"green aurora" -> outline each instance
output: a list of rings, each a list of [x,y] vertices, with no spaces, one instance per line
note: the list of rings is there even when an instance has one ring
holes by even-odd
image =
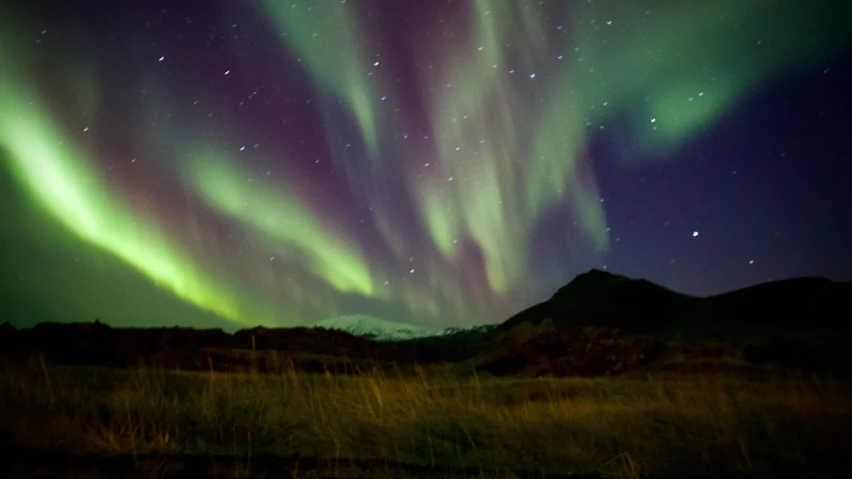
[[[355,220],[334,214],[301,183],[312,181],[296,167],[264,178],[264,166],[245,161],[238,138],[203,133],[204,126],[174,122],[167,128],[170,159],[157,162],[161,174],[180,179],[199,209],[210,211],[201,218],[169,218],[134,206],[133,197],[103,174],[103,141],[69,128],[72,109],[96,111],[111,101],[93,57],[80,45],[65,46],[73,60],[32,41],[31,25],[2,28],[0,47],[0,146],[15,192],[45,215],[39,224],[46,229],[60,229],[131,268],[159,290],[235,326],[301,324],[334,315],[361,313],[351,305],[373,303],[420,321],[450,325],[478,323],[489,318],[489,305],[513,298],[529,287],[533,249],[529,236],[545,215],[561,210],[582,237],[589,255],[604,253],[610,245],[606,216],[587,151],[590,136],[615,121],[629,126],[637,158],[672,151],[713,125],[751,91],[776,77],[819,67],[851,37],[843,14],[817,2],[733,1],[693,2],[621,2],[616,9],[603,2],[468,2],[465,15],[443,19],[437,29],[454,35],[413,36],[406,48],[419,81],[415,92],[405,91],[392,79],[389,46],[379,41],[381,26],[356,2],[263,2],[259,3],[278,61],[299,64],[317,94],[327,147],[351,197],[368,205],[374,232],[364,236]],[[193,223],[225,224],[251,246],[276,254],[235,261],[222,248],[189,234]],[[403,95],[415,93],[427,110],[416,118],[405,114]],[[142,149],[151,138],[140,122],[127,132]],[[356,160],[346,124],[353,124],[366,161]],[[276,162],[301,161],[297,146],[275,152]],[[484,282],[477,277],[476,260],[461,254],[466,246],[480,251]],[[137,53],[126,58],[134,69],[149,69],[152,59]],[[405,141],[420,121],[430,133],[417,144]],[[150,90],[172,88],[155,80],[145,82]],[[50,83],[39,80],[49,62]],[[31,294],[13,285],[11,295]],[[342,110],[351,120],[331,119]],[[556,28],[552,17],[567,19]]]

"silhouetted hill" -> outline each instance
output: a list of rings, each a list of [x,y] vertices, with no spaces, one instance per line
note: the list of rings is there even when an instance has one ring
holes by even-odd
[[[849,314],[852,309],[852,282],[839,282],[821,278],[798,278],[766,283],[719,295],[706,298],[715,319],[723,323],[746,325],[769,326],[795,330],[826,329],[849,332]]]
[[[848,314],[852,297],[852,283],[832,281],[820,278],[802,278],[767,283],[711,297],[701,298],[677,293],[645,280],[637,280],[594,269],[580,275],[556,292],[549,300],[522,311],[498,326],[498,330],[508,330],[526,322],[537,324],[549,318],[557,328],[597,327],[616,328],[626,333],[670,333],[696,337],[749,336],[772,333],[812,331],[826,329],[849,332]]]
[[[143,364],[192,370],[279,371],[289,368],[299,371],[353,374],[378,368],[396,373],[402,368],[412,369],[415,364],[456,363],[459,371],[476,369],[496,375],[614,375],[639,368],[676,366],[706,370],[708,361],[715,367],[728,367],[717,359],[759,365],[847,374],[852,370],[852,342],[849,333],[848,313],[852,294],[852,284],[813,278],[778,281],[706,298],[683,295],[647,281],[593,270],[576,277],[548,300],[519,313],[497,327],[479,327],[442,336],[399,342],[378,342],[342,331],[319,328],[250,328],[230,334],[219,329],[165,328],[114,328],[101,323],[42,323],[30,329],[17,330],[8,324],[0,325],[0,357],[25,359],[41,353],[47,361],[60,364],[132,367]],[[726,339],[723,349],[707,339]],[[686,338],[693,346],[683,347]]]
[[[551,319],[557,327],[606,327],[617,328],[627,332],[650,332],[662,330],[679,321],[683,316],[693,313],[701,299],[674,292],[645,280],[636,280],[623,276],[593,269],[576,277],[568,284],[560,289],[547,301],[534,306],[517,314],[499,326],[500,329],[509,329],[527,321],[537,324],[546,319]]]

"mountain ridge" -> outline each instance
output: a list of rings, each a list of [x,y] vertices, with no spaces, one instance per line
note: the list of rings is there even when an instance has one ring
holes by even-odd
[[[520,311],[499,325],[496,329],[507,330],[526,322],[537,324],[549,318],[558,327],[606,327],[617,328],[627,333],[652,333],[669,332],[717,335],[736,334],[738,330],[767,326],[778,326],[788,330],[841,327],[844,331],[850,329],[848,322],[835,321],[837,311],[849,311],[852,283],[813,277],[794,278],[764,283],[716,295],[702,297],[679,293],[644,279],[634,279],[600,270],[592,269],[575,277],[547,300]]]
[[[459,371],[480,370],[497,376],[514,375],[599,376],[655,367],[706,368],[705,359],[726,357],[744,369],[767,363],[843,376],[852,371],[852,338],[847,318],[836,313],[848,311],[852,290],[852,283],[818,279],[786,280],[704,298],[680,294],[649,282],[593,270],[577,277],[544,302],[534,305],[497,325],[441,329],[394,323],[363,315],[335,318],[318,324],[330,327],[252,328],[226,333],[220,329],[164,328],[114,328],[102,323],[41,323],[30,329],[18,330],[8,324],[0,325],[0,355],[27,357],[42,350],[48,360],[63,364],[92,364],[113,367],[126,367],[140,362],[194,370],[244,370],[281,371],[282,364],[306,372],[349,374],[380,368],[396,373],[398,366],[414,370],[417,364],[444,364]],[[731,365],[717,362],[714,367],[723,368]]]

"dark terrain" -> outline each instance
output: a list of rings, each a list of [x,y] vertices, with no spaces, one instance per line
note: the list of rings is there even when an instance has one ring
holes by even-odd
[[[830,330],[848,334],[852,329],[848,315],[852,302],[852,283],[833,281],[821,278],[800,278],[766,283],[727,293],[703,298],[677,293],[645,280],[638,280],[594,269],[581,275],[555,293],[548,301],[533,306],[515,315],[500,325],[499,329],[509,329],[525,322],[537,323],[549,318],[559,327],[583,327],[587,326],[616,328],[626,333],[647,333],[701,339],[764,339],[785,334]]]
[[[698,357],[717,355],[720,346],[703,346],[711,341],[755,364],[774,363],[807,371],[844,375],[850,370],[849,355],[844,355],[851,326],[846,311],[852,310],[852,284],[810,277],[769,283],[707,298],[694,297],[676,293],[647,281],[592,270],[577,277],[547,301],[528,308],[500,324],[438,337],[400,342],[378,342],[341,331],[318,328],[250,328],[230,334],[220,329],[164,328],[113,328],[97,320],[91,323],[41,323],[30,329],[17,330],[6,323],[0,325],[0,345],[7,356],[40,353],[53,364],[101,366],[123,368],[144,365],[188,370],[271,371],[285,361],[292,361],[297,371],[356,374],[360,371],[409,365],[466,362],[495,375],[513,375],[521,372],[565,376],[600,376],[645,367],[663,360],[674,342],[681,343],[677,352]]]
[[[844,469],[852,429],[849,373],[852,369],[849,312],[852,284],[813,278],[779,281],[707,298],[684,296],[649,282],[592,270],[577,277],[550,298],[495,326],[406,342],[377,342],[338,331],[310,328],[251,328],[230,334],[221,330],[114,328],[102,323],[42,323],[28,330],[1,325],[3,419],[0,440],[18,459],[3,464],[14,477],[205,477],[399,477],[566,477],[570,474],[679,477],[692,472],[717,475],[830,474]]]

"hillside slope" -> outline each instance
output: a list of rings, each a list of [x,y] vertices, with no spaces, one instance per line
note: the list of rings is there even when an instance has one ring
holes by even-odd
[[[593,269],[576,277],[548,300],[520,312],[497,327],[501,330],[511,329],[525,322],[537,324],[549,318],[559,328],[583,327],[588,326],[620,329],[627,333],[671,333],[697,337],[711,337],[764,336],[774,333],[787,333],[822,330],[850,332],[850,324],[847,318],[852,302],[852,282],[838,282],[820,278],[801,278],[766,283],[731,292],[704,298],[680,294],[645,280],[638,280]]]

